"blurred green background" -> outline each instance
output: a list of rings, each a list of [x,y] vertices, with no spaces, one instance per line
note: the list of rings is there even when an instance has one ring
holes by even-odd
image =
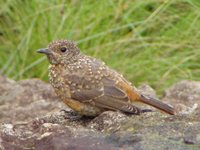
[[[150,84],[154,88],[160,93],[165,89],[174,83],[186,79],[200,81],[200,0],[134,0],[130,1],[126,0],[70,0],[8,0],[0,0],[0,71],[2,75],[18,80],[26,78],[40,78],[47,81],[47,72],[48,63],[45,57],[36,53],[37,49],[47,46],[50,41],[57,39],[70,39],[76,41],[82,51],[87,54],[103,60],[111,67],[120,72],[137,86],[142,83]]]

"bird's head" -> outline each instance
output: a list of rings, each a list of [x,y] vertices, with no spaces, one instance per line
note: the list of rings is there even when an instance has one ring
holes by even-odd
[[[80,51],[79,49],[73,41],[67,40],[56,40],[58,41],[54,41],[48,45],[48,48],[45,48],[37,50],[38,53],[42,53],[47,55],[48,59],[51,64],[57,64],[64,63],[72,59],[80,53]]]

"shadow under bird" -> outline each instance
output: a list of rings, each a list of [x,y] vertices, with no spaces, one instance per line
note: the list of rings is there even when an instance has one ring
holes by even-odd
[[[84,116],[96,116],[103,112],[108,110],[119,111],[126,113],[133,114],[138,114],[149,111],[146,109],[141,109],[135,105],[134,107],[134,102],[141,102],[150,105],[167,113],[172,115],[176,113],[173,107],[154,98],[142,94],[123,77],[122,75],[105,65],[105,63],[95,58],[82,54],[79,49],[75,43],[69,40],[58,40],[49,44],[48,48],[41,49],[36,52],[46,54],[50,64],[49,69],[49,80],[55,91],[61,100],[77,113]]]

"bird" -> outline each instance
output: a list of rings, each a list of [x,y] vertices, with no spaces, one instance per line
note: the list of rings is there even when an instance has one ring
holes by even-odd
[[[119,73],[113,69],[109,67],[102,61],[93,57],[86,55],[81,52],[79,48],[74,41],[62,39],[63,40],[56,40],[50,43],[47,48],[43,48],[36,51],[46,55],[50,64],[48,69],[49,71],[49,81],[59,98],[69,107],[78,114],[82,116],[87,116],[94,117],[99,115],[105,111],[120,111],[126,114],[140,115],[140,114],[148,111],[148,109],[142,109],[133,104],[136,102],[140,102],[154,107],[166,113],[171,115],[175,115],[176,111],[172,106],[152,97],[143,94],[134,86]]]

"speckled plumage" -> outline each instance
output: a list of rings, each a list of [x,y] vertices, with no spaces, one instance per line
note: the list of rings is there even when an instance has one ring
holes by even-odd
[[[99,60],[86,55],[82,54],[77,46],[72,41],[66,40],[59,40],[49,44],[47,52],[41,52],[46,53],[50,63],[49,70],[49,80],[51,84],[62,101],[63,101],[71,108],[77,112],[82,115],[91,116],[95,116],[107,110],[117,110],[128,113],[137,114],[141,114],[142,110],[135,106],[131,104],[131,101],[137,100],[139,101],[143,96],[147,101],[150,98],[145,97],[138,92],[137,89],[120,74],[106,66],[103,62]],[[169,106],[167,104],[163,104],[167,110],[162,109],[164,108],[158,108],[165,111],[169,110],[168,114],[169,113],[173,114],[174,110]]]

